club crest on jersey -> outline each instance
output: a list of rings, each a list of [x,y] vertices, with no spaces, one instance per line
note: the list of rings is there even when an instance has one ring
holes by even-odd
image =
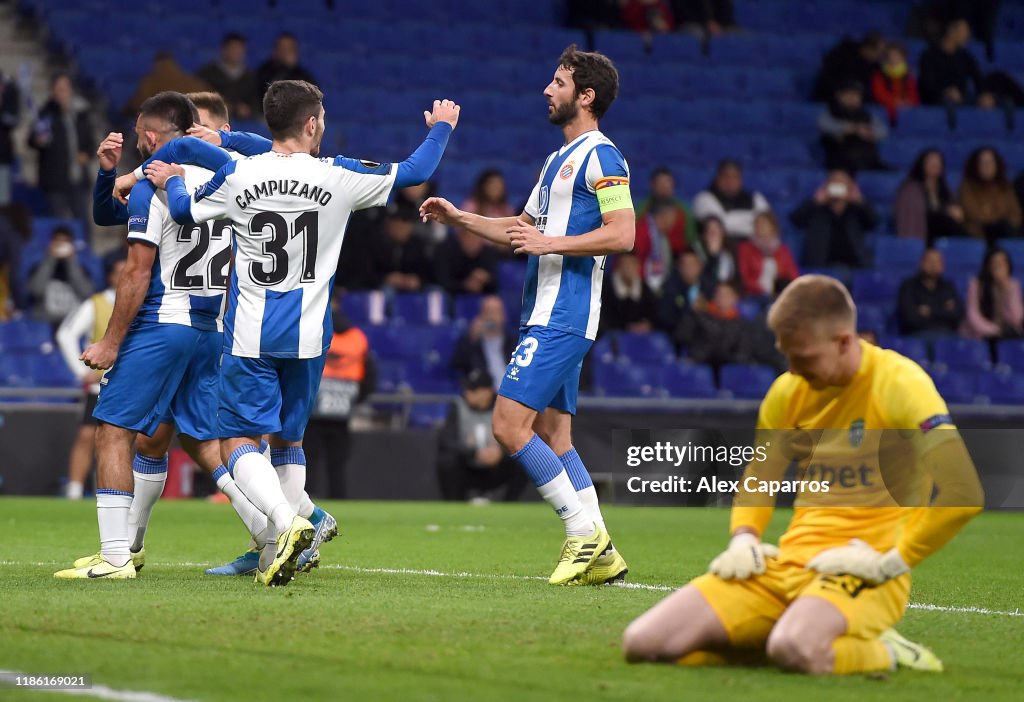
[[[540,190],[539,199],[539,208],[541,212],[545,211],[547,208],[549,200],[549,189],[548,185],[543,185]]]
[[[865,431],[865,423],[863,419],[857,419],[850,423],[849,432],[849,438],[851,446],[855,448],[859,448],[863,442]]]
[[[574,163],[570,162],[562,167],[559,173],[560,178],[564,180],[569,179],[572,175],[574,171]]]

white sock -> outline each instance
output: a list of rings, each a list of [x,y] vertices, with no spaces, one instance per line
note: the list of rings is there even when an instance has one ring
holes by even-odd
[[[553,479],[537,488],[542,498],[552,506],[564,523],[567,536],[588,536],[594,533],[595,529],[594,523],[587,511],[583,506],[566,472],[564,470]]]
[[[296,515],[295,509],[291,508],[281,489],[281,485],[271,463],[254,447],[242,446],[234,452],[229,462],[232,466],[228,469],[232,474],[235,482],[247,499],[271,521],[278,533],[287,529]]]
[[[605,522],[600,507],[595,487],[592,485],[576,492],[584,508],[592,521],[602,528],[605,528]]]
[[[288,500],[290,506],[302,517],[308,519],[313,513],[315,506],[305,489],[306,473],[306,467],[304,451],[301,447],[271,448],[271,460],[277,473],[283,492]]]
[[[84,490],[84,486],[81,482],[73,481],[69,481],[65,487],[65,497],[68,499],[82,499]]]
[[[112,565],[122,567],[131,560],[129,545],[131,533],[128,524],[128,515],[134,496],[130,493],[106,489],[98,489],[96,493],[98,522],[101,547],[101,556]]]
[[[229,499],[236,512],[251,535],[254,539],[268,527],[268,519],[243,493],[224,466],[219,466],[213,474],[217,486]]]
[[[167,477],[168,458],[166,454],[160,458],[152,458],[136,454],[133,461],[134,495],[128,517],[128,526],[132,536],[131,551],[138,552],[143,548],[145,536],[153,508],[163,492]]]

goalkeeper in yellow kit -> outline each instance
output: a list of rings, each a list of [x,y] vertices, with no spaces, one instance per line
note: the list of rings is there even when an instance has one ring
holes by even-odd
[[[624,650],[628,661],[673,662],[691,665],[770,662],[788,670],[814,674],[846,674],[895,669],[896,665],[941,672],[943,664],[927,649],[903,638],[893,630],[909,602],[911,568],[943,546],[982,508],[983,496],[975,468],[938,392],[926,372],[904,356],[860,341],[856,335],[856,308],[844,286],[832,278],[808,274],[788,285],[771,309],[767,320],[791,369],[775,381],[760,406],[757,444],[769,447],[766,460],[748,464],[731,512],[731,545],[710,564],[710,570],[635,620],[624,633]],[[758,489],[766,481],[781,480],[793,468],[799,479],[818,482],[819,491],[798,491],[793,517],[777,548],[760,540],[772,516],[774,499]],[[819,490],[828,481],[828,493]]]

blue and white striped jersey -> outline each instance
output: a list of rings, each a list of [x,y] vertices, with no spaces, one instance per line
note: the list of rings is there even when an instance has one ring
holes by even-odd
[[[231,221],[221,219],[207,223],[180,225],[174,222],[168,209],[166,192],[157,189],[147,180],[140,180],[132,190],[128,205],[128,239],[148,242],[158,247],[147,294],[135,320],[179,324],[206,330],[221,331],[223,298],[227,287],[227,270],[230,259]],[[209,180],[214,172],[195,166],[184,166],[186,188],[191,192]]]
[[[352,211],[385,204],[395,181],[397,166],[343,158],[315,158],[308,154],[268,153],[228,163],[194,194],[189,204],[191,218],[197,222],[227,218],[235,224],[234,264],[230,279],[224,323],[224,352],[243,357],[313,358],[322,355],[330,345],[333,330],[329,301],[346,226]]]
[[[534,220],[536,228],[547,237],[580,235],[598,229],[602,224],[602,216],[596,192],[605,184],[628,185],[629,171],[623,156],[607,137],[597,130],[584,133],[549,156],[541,172],[541,176],[526,205],[525,212]],[[577,256],[546,255],[529,257],[524,289],[521,326],[545,326],[592,339],[596,337],[599,320],[605,256]]]

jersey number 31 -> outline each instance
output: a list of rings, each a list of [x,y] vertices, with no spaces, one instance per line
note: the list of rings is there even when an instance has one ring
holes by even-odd
[[[275,212],[260,212],[251,219],[249,228],[254,237],[263,238],[262,254],[271,259],[269,269],[261,262],[251,262],[249,266],[250,277],[258,285],[271,286],[283,283],[289,272],[289,256],[286,246],[291,239],[302,236],[302,268],[300,282],[315,282],[317,248],[318,244],[318,211],[309,211],[301,213],[290,222],[283,216]]]

